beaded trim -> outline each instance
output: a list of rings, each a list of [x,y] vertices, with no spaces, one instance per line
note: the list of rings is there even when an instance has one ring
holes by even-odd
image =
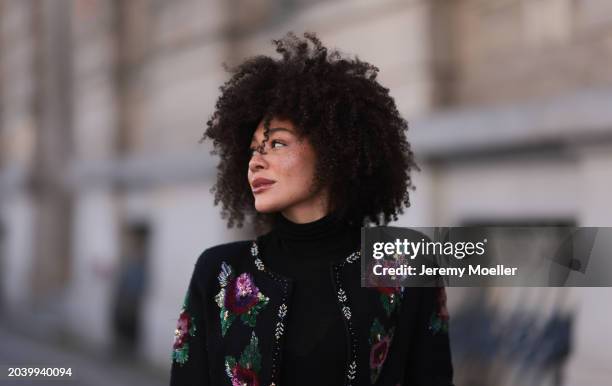
[[[341,302],[345,302],[347,299],[347,297],[345,292],[341,287],[338,291],[338,297],[340,301]]]
[[[354,380],[356,376],[357,366],[355,361],[353,360],[349,366],[347,373],[347,379],[350,379],[348,380],[353,381]]]
[[[279,306],[278,316],[280,320],[277,323],[275,333],[275,338],[278,340],[283,335],[284,331],[284,318],[286,314],[287,310],[287,307],[285,303],[284,303]]]
[[[275,385],[278,380],[276,379],[278,375],[278,364],[281,353],[281,341],[284,335],[285,329],[285,320],[288,310],[287,302],[289,285],[288,280],[270,271],[263,263],[258,254],[259,252],[257,242],[253,241],[250,251],[252,256],[254,257],[254,264],[258,270],[264,272],[274,280],[282,284],[283,289],[283,293],[280,305],[277,312],[278,320],[276,324],[273,347],[273,353],[271,369],[271,385]]]
[[[346,371],[346,385],[351,386],[355,379],[358,370],[357,366],[356,357],[358,351],[357,338],[352,324],[351,317],[352,316],[346,291],[342,287],[340,276],[340,270],[344,265],[354,263],[360,259],[360,252],[358,251],[348,256],[346,259],[339,264],[333,266],[333,277],[335,286],[337,290],[337,297],[344,316],[345,324],[350,336],[350,348],[349,359]]]
[[[355,251],[357,252],[354,252],[345,259],[346,263],[353,263],[359,260],[360,258],[360,251]]]

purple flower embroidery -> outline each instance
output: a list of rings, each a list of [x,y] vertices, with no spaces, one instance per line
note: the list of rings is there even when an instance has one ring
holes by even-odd
[[[256,324],[256,317],[261,310],[267,305],[269,298],[264,295],[255,284],[251,273],[243,273],[235,277],[231,266],[225,262],[222,262],[221,271],[218,277],[220,286],[220,291],[215,297],[216,303],[220,308],[221,330],[222,336],[224,336],[236,317],[239,315],[241,320],[247,325],[254,328]]]
[[[226,290],[225,303],[225,307],[231,312],[238,314],[243,314],[249,311],[250,308],[256,305],[259,301],[260,290],[254,285],[252,277],[249,273],[243,273],[239,276],[230,282]]]

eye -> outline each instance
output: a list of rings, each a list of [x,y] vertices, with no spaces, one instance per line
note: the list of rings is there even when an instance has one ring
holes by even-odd
[[[277,140],[273,140],[271,143],[271,147],[274,148],[278,148],[286,146],[287,145]],[[281,146],[276,146],[279,145]]]

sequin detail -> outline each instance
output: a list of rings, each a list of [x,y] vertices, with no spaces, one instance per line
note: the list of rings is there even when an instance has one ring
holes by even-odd
[[[196,333],[196,329],[195,318],[190,315],[187,310],[189,291],[188,291],[185,297],[177,323],[177,326],[174,332],[174,339],[172,355],[172,360],[181,365],[185,364],[189,358],[189,343],[190,337],[194,337]]]
[[[221,333],[223,337],[237,316],[249,327],[256,327],[256,318],[259,313],[269,303],[269,298],[264,295],[255,284],[251,273],[243,273],[236,277],[231,266],[224,261],[221,265],[221,271],[218,277],[220,288],[219,293],[215,296],[215,300],[220,309]]]
[[[261,354],[258,345],[258,338],[253,331],[251,337],[249,344],[244,350],[238,360],[232,356],[225,356],[225,368],[226,374],[229,378],[231,380],[232,386],[260,386],[259,373],[261,369]]]

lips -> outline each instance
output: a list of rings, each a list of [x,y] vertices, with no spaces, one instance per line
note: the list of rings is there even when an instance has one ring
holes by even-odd
[[[251,184],[253,193],[257,194],[271,187],[275,182],[275,181],[263,178],[256,178]]]

